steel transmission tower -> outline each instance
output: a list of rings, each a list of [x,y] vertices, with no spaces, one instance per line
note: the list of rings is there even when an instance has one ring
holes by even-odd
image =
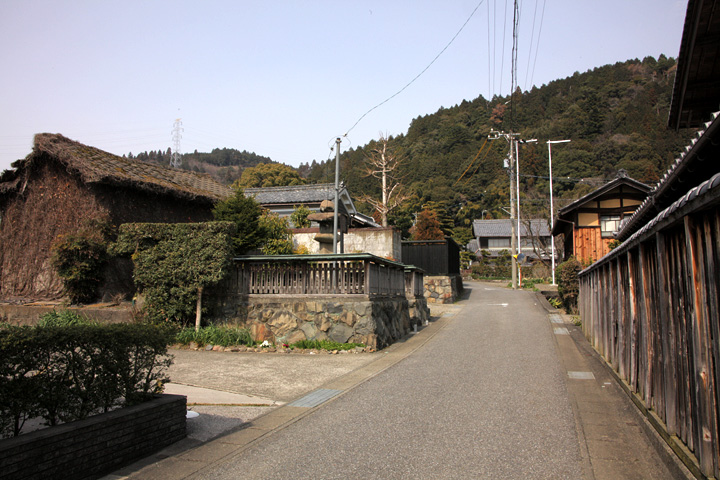
[[[180,141],[182,137],[182,131],[185,131],[182,127],[182,122],[180,118],[179,118],[174,121],[172,133],[172,138],[174,147],[170,163],[170,166],[174,168],[179,168],[181,164]]]

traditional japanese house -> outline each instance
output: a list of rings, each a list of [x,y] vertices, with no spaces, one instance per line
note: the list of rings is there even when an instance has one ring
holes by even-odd
[[[26,158],[13,163],[13,169],[4,171],[0,177],[0,301],[21,301],[62,298],[63,284],[51,266],[51,245],[59,236],[77,231],[93,221],[103,221],[113,225],[131,222],[195,222],[212,220],[212,207],[217,201],[230,195],[232,191],[206,175],[127,159],[69,139],[61,135],[44,133],[35,136],[33,150]],[[116,269],[106,275],[106,285],[100,286],[100,293],[127,291],[132,288],[128,265],[124,269],[115,264]]]

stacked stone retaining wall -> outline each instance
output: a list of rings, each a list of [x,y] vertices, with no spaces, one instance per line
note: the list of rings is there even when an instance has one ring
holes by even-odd
[[[424,276],[424,285],[425,289],[424,296],[428,303],[435,303],[446,304],[455,302],[460,296],[463,290],[462,277],[459,275],[452,275],[430,276]]]
[[[411,319],[408,301],[405,297],[350,296],[319,297],[305,296],[259,296],[252,295],[237,305],[236,315],[230,321],[240,326],[249,328],[255,340],[260,341],[266,340],[279,344],[291,344],[301,340],[322,340],[327,339],[341,343],[351,342],[364,344],[370,347],[379,349],[389,345],[406,335],[412,329],[412,325],[422,321]]]

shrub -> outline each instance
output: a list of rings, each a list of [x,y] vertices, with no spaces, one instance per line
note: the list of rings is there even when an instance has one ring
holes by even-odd
[[[512,275],[512,258],[508,250],[503,250],[496,256],[485,255],[480,258],[478,263],[471,267],[471,274],[474,279],[482,278],[510,278]]]
[[[179,321],[187,323],[195,316],[196,306],[201,289],[219,283],[229,272],[233,252],[232,241],[235,226],[230,222],[209,222],[189,224],[121,224],[117,242],[111,246],[111,252],[120,255],[131,255],[134,265],[133,277],[136,285],[145,298],[146,305],[144,311],[148,320],[152,322]]]
[[[259,227],[263,238],[261,248],[264,255],[288,255],[293,253],[293,248],[292,235],[289,229],[289,225],[286,218],[280,218],[276,213],[270,212],[266,212],[259,218]]]
[[[94,220],[85,224],[77,232],[58,235],[51,245],[51,262],[58,274],[63,280],[65,290],[71,302],[75,304],[89,302],[96,298],[97,290],[103,279],[103,271],[108,259],[107,249],[110,226],[106,221]]]
[[[290,216],[290,220],[294,227],[295,228],[309,228],[311,225],[311,221],[307,218],[312,212],[308,207],[304,205],[300,205],[295,208],[293,212]]]
[[[172,362],[167,353],[167,346],[173,335],[171,329],[144,324],[121,324],[103,325],[88,323],[84,324],[26,327],[11,326],[0,330],[0,398],[0,427],[2,436],[15,436],[19,434],[26,419],[35,416],[43,417],[48,426],[84,418],[96,412],[105,412],[114,407],[137,404],[162,391],[165,370]]]
[[[566,261],[559,264],[556,268],[556,275],[558,286],[558,292],[565,308],[568,313],[577,313],[577,303],[579,291],[579,281],[578,274],[582,269],[581,263],[575,257],[571,257]]]
[[[259,220],[262,213],[262,209],[257,201],[252,197],[246,197],[241,189],[237,189],[234,195],[217,203],[213,211],[215,221],[232,222],[237,226],[232,238],[235,255],[243,255],[260,246],[262,241],[262,233],[259,226]]]

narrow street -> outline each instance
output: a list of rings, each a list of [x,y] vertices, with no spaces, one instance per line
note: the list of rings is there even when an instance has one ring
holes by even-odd
[[[628,401],[588,353],[579,351],[569,333],[573,325],[564,326],[546,312],[536,294],[471,281],[468,296],[453,307],[455,312],[431,340],[397,363],[344,390],[319,390],[313,400],[312,394],[283,408],[312,407],[311,411],[199,468],[189,478],[207,479],[366,478],[490,478],[557,479],[678,478],[679,469],[666,466],[668,456],[659,455]],[[203,447],[226,447],[234,442],[221,437]],[[317,396],[326,392],[327,401]]]

